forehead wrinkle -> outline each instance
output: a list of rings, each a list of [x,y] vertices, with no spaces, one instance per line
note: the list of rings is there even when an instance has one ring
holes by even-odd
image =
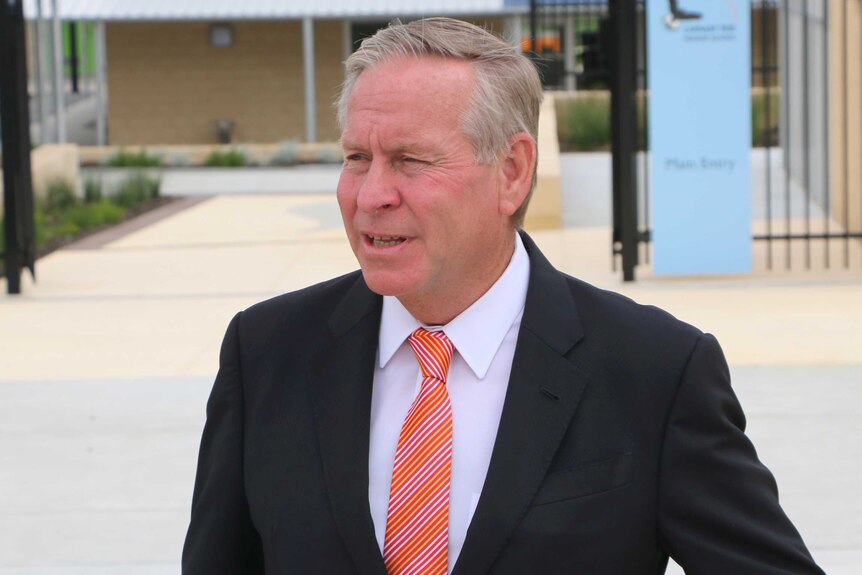
[[[363,149],[371,147],[378,147],[388,153],[415,152],[428,153],[435,153],[435,144],[445,144],[448,133],[433,134],[433,139],[429,139],[432,135],[417,121],[415,126],[406,118],[400,121],[392,122],[375,122],[374,114],[390,117],[399,112],[377,111],[369,118],[363,118],[358,127],[355,122],[348,121],[342,137],[342,147]],[[422,140],[423,135],[427,141]]]
[[[379,107],[402,102],[409,108],[415,96],[405,89],[415,80],[432,80],[431,88],[423,93],[433,92],[437,103],[459,116],[468,110],[477,86],[477,73],[473,62],[452,58],[429,56],[401,56],[384,60],[362,72],[356,79],[347,107],[348,114],[356,105],[357,97],[362,91],[365,100],[383,99],[379,104],[364,103],[363,107],[373,111],[386,112]],[[398,67],[399,60],[411,60],[431,65],[421,69]],[[456,83],[466,84],[466,94],[460,94],[453,88]],[[444,63],[451,65],[446,67],[438,65]],[[368,79],[375,76],[373,81]]]
[[[343,140],[342,147],[349,149],[359,149],[364,150],[368,148],[379,148],[381,152],[390,155],[397,155],[405,153],[438,156],[440,152],[434,150],[433,146],[421,142],[408,140],[400,140],[397,138],[389,138],[381,139],[375,135],[368,139],[374,142],[370,145],[366,143],[358,143],[352,140]]]

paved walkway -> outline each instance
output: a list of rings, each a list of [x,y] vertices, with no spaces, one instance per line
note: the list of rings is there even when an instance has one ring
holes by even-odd
[[[330,194],[225,195],[196,202],[124,235],[99,238],[54,253],[37,262],[38,284],[25,280],[23,296],[0,297],[0,575],[176,575],[186,523],[206,398],[216,369],[219,341],[232,314],[259,300],[355,269],[355,263],[343,235],[336,203]],[[862,574],[862,500],[857,493],[862,474],[862,419],[858,415],[862,397],[862,272],[777,274],[713,279],[656,279],[645,272],[635,285],[624,285],[610,269],[608,228],[594,227],[535,233],[534,237],[556,266],[591,282],[665,308],[681,318],[716,334],[724,345],[760,456],[777,474],[783,503],[820,562],[834,575]]]

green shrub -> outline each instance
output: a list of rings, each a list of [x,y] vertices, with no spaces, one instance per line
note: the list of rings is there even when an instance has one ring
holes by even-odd
[[[161,157],[148,154],[143,147],[137,152],[128,152],[123,149],[120,150],[108,159],[108,165],[115,167],[153,167],[161,165]]]
[[[240,150],[235,148],[223,151],[216,149],[211,152],[205,161],[205,165],[209,167],[244,167],[247,163],[247,155]]]
[[[275,166],[293,166],[299,162],[299,144],[295,141],[291,140],[289,141],[284,141],[279,143],[277,148],[270,160],[268,164]]]
[[[37,247],[43,245],[48,241],[58,237],[72,237],[80,234],[82,229],[78,224],[65,218],[67,212],[62,215],[56,215],[52,217],[47,214],[42,214],[43,217],[36,217],[36,241]]]
[[[80,227],[73,222],[63,220],[52,226],[49,230],[50,237],[73,237],[79,235],[81,231]]]
[[[752,119],[752,147],[778,146],[780,101],[778,93],[768,93],[762,90],[753,94],[751,107]],[[769,105],[769,113],[767,118],[767,100]]]
[[[87,178],[84,183],[84,199],[85,203],[92,203],[99,202],[103,199],[102,180],[95,178]]]
[[[46,195],[43,201],[43,206],[46,212],[55,212],[71,208],[77,202],[72,184],[64,180],[56,179],[50,181],[47,186]]]
[[[34,210],[35,239],[37,248],[43,246],[46,240],[45,223],[45,216],[43,211],[37,203]]]
[[[610,99],[607,93],[592,95],[586,95],[568,99],[558,99],[556,104],[558,135],[561,147],[564,151],[578,151],[607,150],[610,146]]]
[[[151,177],[143,172],[136,172],[123,181],[117,190],[111,197],[111,201],[115,204],[122,207],[127,208],[136,204],[154,199],[159,196],[160,186],[160,180]]]
[[[119,222],[123,219],[126,210],[122,207],[105,200],[99,202],[79,205],[74,207],[64,214],[64,219],[82,230],[88,230]]]
[[[34,216],[37,248],[41,248],[53,240],[64,237],[72,238],[84,232],[119,222],[125,217],[126,209],[105,200],[97,202],[76,204],[63,210],[47,213],[39,206],[35,211]]]
[[[579,96],[569,98],[559,97],[556,101],[558,135],[561,151],[584,151],[609,150],[611,141],[610,124],[610,97],[608,93],[597,92],[592,94],[581,92]],[[752,93],[752,147],[778,146],[778,128],[780,112],[780,97],[775,93],[768,94],[763,90]],[[647,150],[647,96],[641,92],[636,97],[637,150]],[[766,113],[767,97],[769,104],[768,118]]]
[[[126,206],[153,199],[159,195],[159,181],[148,176],[144,173],[136,173],[124,181],[117,193],[117,199],[96,199],[96,188],[101,194],[101,187],[92,182],[87,185],[89,201],[83,203],[75,201],[70,184],[53,181],[49,188],[46,200],[36,205],[34,213],[36,248],[42,248],[58,238],[73,238],[84,232],[120,222],[126,215],[127,210]],[[5,239],[3,235],[4,223],[0,217],[0,249],[2,251]]]
[[[188,166],[192,164],[189,152],[183,151],[178,151],[169,155],[165,161],[166,165],[174,167],[181,167]]]

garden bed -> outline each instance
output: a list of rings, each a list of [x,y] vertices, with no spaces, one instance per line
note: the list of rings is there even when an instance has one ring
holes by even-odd
[[[77,197],[71,183],[58,180],[49,184],[45,197],[37,200],[34,211],[37,259],[54,251],[91,235],[169,203],[174,199],[160,196],[160,181],[143,173],[137,173],[130,176],[113,189],[111,195],[103,195],[101,187],[87,181],[83,198]],[[0,217],[0,253],[5,249],[5,237],[3,221]],[[0,276],[5,274],[4,264],[0,259]]]

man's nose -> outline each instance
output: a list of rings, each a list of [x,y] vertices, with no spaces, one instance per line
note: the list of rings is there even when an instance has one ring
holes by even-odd
[[[373,159],[358,191],[357,204],[360,210],[369,213],[374,213],[379,210],[396,208],[400,203],[400,196],[396,183],[395,175],[389,166],[383,160]]]

